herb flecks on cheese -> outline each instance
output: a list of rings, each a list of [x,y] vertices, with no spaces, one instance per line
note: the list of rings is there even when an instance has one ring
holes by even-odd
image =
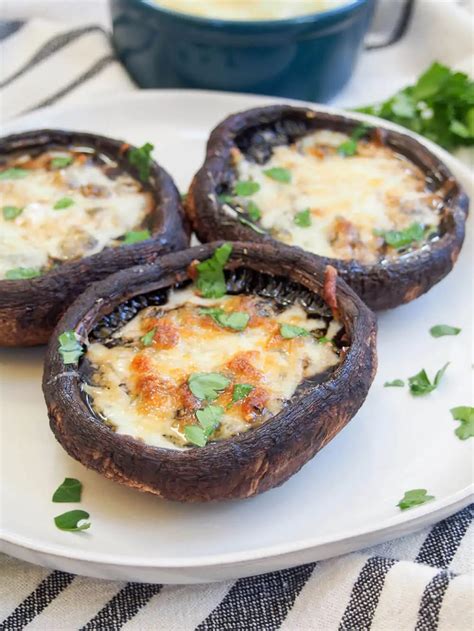
[[[428,190],[423,173],[413,164],[390,149],[365,139],[354,139],[345,134],[327,130],[321,130],[306,136],[291,146],[282,145],[273,148],[272,157],[263,165],[248,160],[239,150],[232,151],[237,180],[244,182],[252,182],[255,188],[251,202],[258,210],[258,216],[252,218],[273,237],[288,244],[295,245],[319,255],[346,260],[355,259],[366,264],[372,264],[384,259],[395,257],[423,246],[430,234],[435,233],[440,223],[442,200],[440,195]],[[236,199],[234,203],[250,215],[245,200]],[[340,150],[350,142],[355,144],[354,152]],[[285,181],[267,176],[270,174],[285,174]],[[392,244],[392,235],[405,236]],[[419,231],[410,238],[414,225]]]
[[[209,441],[224,439],[266,422],[283,408],[302,380],[324,372],[340,362],[340,353],[335,345],[318,343],[323,335],[330,341],[341,330],[338,322],[309,317],[300,305],[293,305],[281,310],[269,299],[253,295],[226,295],[214,300],[199,296],[191,289],[173,291],[165,305],[145,308],[113,335],[113,344],[94,342],[89,345],[86,356],[93,368],[91,382],[83,386],[96,412],[119,433],[130,435],[148,444],[168,448],[202,447]],[[245,327],[222,326],[222,314],[230,318],[234,314],[245,314],[249,317]],[[285,337],[280,333],[285,325],[299,334]],[[213,312],[220,314],[220,322],[209,315]],[[213,427],[205,424],[212,415]]]
[[[0,279],[6,278],[9,270],[21,268],[41,270],[42,274],[53,266],[68,260],[80,258],[98,253],[105,247],[122,245],[122,236],[140,228],[153,206],[152,194],[145,191],[141,183],[119,169],[117,164],[96,154],[87,148],[65,149],[50,149],[37,155],[17,154],[10,157],[0,172],[0,196],[2,200],[2,211],[0,215]]]

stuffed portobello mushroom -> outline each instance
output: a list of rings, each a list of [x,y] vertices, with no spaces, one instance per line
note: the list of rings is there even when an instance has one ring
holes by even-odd
[[[348,423],[365,399],[376,369],[376,318],[332,268],[292,248],[270,244],[214,243],[159,257],[154,263],[123,270],[93,285],[67,310],[50,339],[42,384],[53,433],[68,453],[86,466],[128,486],[172,500],[202,501],[249,497],[279,485],[296,472]]]
[[[88,284],[120,269],[153,260],[158,254],[186,247],[189,241],[179,194],[171,178],[150,156],[153,145],[147,144],[138,149],[120,141],[87,133],[55,130],[39,130],[8,136],[0,140],[0,346],[27,346],[45,343],[63,311]]]
[[[232,240],[277,241],[301,248],[333,266],[371,308],[388,309],[410,301],[427,291],[453,268],[463,242],[468,199],[446,166],[424,146],[412,137],[345,117],[291,106],[273,106],[250,110],[230,116],[213,131],[209,140],[204,165],[194,178],[186,202],[187,212],[201,241],[223,238]]]

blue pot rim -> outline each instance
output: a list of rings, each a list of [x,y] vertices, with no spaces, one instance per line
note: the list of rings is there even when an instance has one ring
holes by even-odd
[[[322,11],[286,18],[268,20],[233,20],[217,18],[208,18],[197,16],[190,14],[171,10],[162,6],[153,0],[128,0],[128,2],[144,7],[146,9],[186,23],[191,26],[212,26],[229,30],[245,28],[252,30],[258,30],[265,29],[272,30],[276,27],[286,27],[312,24],[317,25],[319,22],[322,26],[327,22],[338,18],[342,19],[349,15],[361,7],[371,2],[371,0],[348,0],[348,3],[325,11]]]

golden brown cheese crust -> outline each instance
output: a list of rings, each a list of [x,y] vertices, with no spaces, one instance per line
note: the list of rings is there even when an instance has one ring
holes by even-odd
[[[341,326],[334,320],[329,323],[318,318],[308,318],[302,307],[293,305],[281,311],[277,310],[272,301],[260,297],[246,295],[226,296],[217,300],[201,299],[190,290],[174,291],[165,307],[147,307],[114,335],[114,344],[109,347],[96,342],[89,346],[87,356],[95,371],[92,383],[84,386],[95,410],[120,432],[140,438],[147,443],[170,448],[186,446],[185,427],[198,424],[196,410],[205,409],[207,402],[198,399],[190,390],[189,381],[192,374],[219,373],[229,381],[211,403],[223,410],[223,417],[211,440],[225,439],[264,422],[279,412],[294,393],[300,382],[339,364],[340,351],[331,342]],[[249,319],[243,330],[237,330],[220,324],[202,308],[220,309],[226,315],[238,313],[247,315]],[[282,333],[283,324],[301,327],[303,335],[287,338]],[[251,388],[242,399],[234,401],[234,388],[242,383]]]

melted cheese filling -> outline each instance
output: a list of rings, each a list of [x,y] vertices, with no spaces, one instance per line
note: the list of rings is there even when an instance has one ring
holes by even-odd
[[[343,259],[356,259],[368,265],[384,258],[397,255],[397,251],[384,246],[384,239],[376,232],[406,229],[414,223],[419,223],[425,228],[436,228],[440,222],[441,196],[427,190],[424,175],[415,165],[387,148],[364,141],[357,142],[357,153],[353,156],[343,157],[336,149],[350,138],[344,134],[323,129],[305,137],[292,146],[276,146],[269,161],[262,165],[249,161],[237,149],[234,155],[238,181],[253,180],[261,185],[259,191],[249,197],[261,211],[260,225],[279,240],[322,256]],[[291,174],[291,183],[281,183],[265,175],[264,171],[275,167],[287,169]],[[309,210],[311,225],[306,227],[298,226],[295,222],[297,213]]]
[[[324,320],[308,318],[303,308],[295,304],[278,313],[271,301],[255,296],[226,296],[218,300],[202,299],[188,289],[173,292],[164,307],[149,307],[144,309],[114,335],[117,344],[110,348],[99,342],[90,343],[86,356],[94,368],[92,383],[83,386],[91,401],[92,406],[118,433],[130,435],[152,445],[169,448],[181,448],[189,446],[184,435],[184,426],[197,424],[196,410],[204,408],[206,403],[197,399],[187,386],[190,375],[197,373],[220,373],[231,381],[212,404],[224,408],[224,414],[211,440],[223,439],[247,430],[264,422],[279,412],[294,393],[300,382],[337,364],[340,360],[337,350],[329,340],[342,328],[334,319],[329,325]],[[220,307],[226,312],[245,312],[251,317],[245,330],[238,331],[220,326],[210,316],[200,313],[200,307]],[[313,332],[314,334],[286,339],[282,337],[280,327],[282,323],[292,324]],[[243,400],[231,403],[235,384],[249,384],[254,388]],[[154,338],[151,346],[143,347],[140,338],[154,328]],[[316,338],[324,334],[326,341],[319,342]]]
[[[122,172],[112,180],[107,174],[103,165],[92,160],[88,154],[61,151],[51,151],[32,159],[28,155],[4,165],[6,169],[13,167],[27,170],[27,176],[17,179],[0,179],[0,278],[4,278],[8,271],[17,268],[30,268],[45,271],[53,264],[98,253],[106,246],[116,245],[115,240],[140,225],[152,208],[153,202],[151,194],[144,191],[140,183],[127,174]],[[50,167],[53,158],[74,156],[74,161],[66,167],[57,169]],[[5,210],[11,207],[21,210],[17,217],[12,218],[5,215]],[[54,208],[61,201],[68,207]],[[113,163],[106,166],[117,166]]]
[[[155,0],[158,5],[171,10],[207,18],[212,18],[232,20],[264,20],[283,19],[313,13],[325,11],[344,5],[350,4],[351,0]]]

